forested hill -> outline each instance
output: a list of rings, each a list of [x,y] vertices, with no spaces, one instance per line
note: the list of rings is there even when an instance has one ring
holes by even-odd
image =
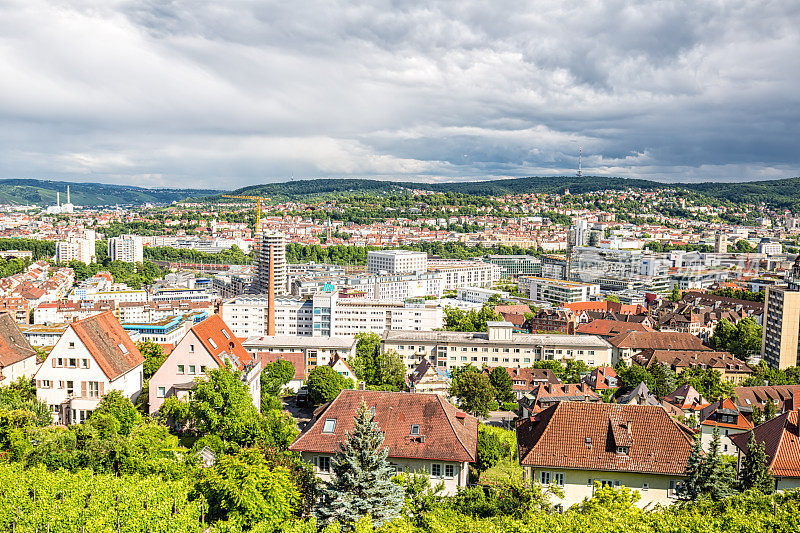
[[[640,179],[594,176],[554,176],[478,181],[437,183],[422,183],[361,179],[314,179],[249,186],[236,190],[230,194],[260,196],[279,201],[288,200],[306,200],[311,198],[343,196],[357,194],[386,194],[418,189],[440,192],[451,192],[487,196],[498,196],[523,193],[563,193],[566,188],[573,194],[605,190],[621,190],[627,188],[655,189],[680,188],[714,198],[736,202],[759,203],[763,202],[774,207],[791,208],[800,212],[800,177],[776,180],[729,183],[713,182],[691,183],[669,183]]]
[[[57,192],[61,192],[61,202],[66,203],[66,187],[70,187],[71,199],[72,203],[79,206],[132,205],[147,203],[169,203],[192,197],[202,197],[220,192],[215,190],[203,189],[157,189],[95,183],[79,183],[26,179],[0,179],[0,204],[31,205],[55,205]]]

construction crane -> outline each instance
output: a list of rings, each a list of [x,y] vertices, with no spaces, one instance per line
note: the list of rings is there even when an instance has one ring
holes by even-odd
[[[261,224],[260,224],[262,209],[262,202],[265,198],[253,196],[233,195],[221,195],[225,198],[247,200],[256,202],[256,216],[255,233],[261,233]]]

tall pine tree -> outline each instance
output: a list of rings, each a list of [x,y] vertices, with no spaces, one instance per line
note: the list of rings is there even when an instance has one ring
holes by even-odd
[[[388,448],[382,448],[385,436],[373,419],[372,413],[363,400],[355,416],[355,425],[352,433],[347,433],[331,463],[332,474],[331,481],[325,484],[320,491],[322,497],[316,511],[318,518],[323,522],[335,520],[341,523],[345,528],[351,527],[364,515],[371,515],[374,525],[378,526],[398,516],[404,503],[403,489],[392,481],[393,472],[387,460]]]
[[[725,462],[720,450],[720,437],[718,427],[715,426],[709,451],[705,462],[706,466],[707,480],[706,494],[714,501],[719,501],[733,494],[733,487],[735,479],[733,469],[729,464]]]
[[[740,490],[756,489],[765,494],[771,494],[775,491],[774,481],[768,470],[767,459],[763,442],[759,443],[756,439],[751,429],[747,447],[747,453],[742,462],[739,474],[739,486]]]
[[[678,488],[678,494],[680,498],[687,500],[693,501],[698,499],[705,489],[706,476],[705,465],[705,455],[702,448],[700,433],[695,435],[693,448],[689,458],[688,458],[684,481]]]

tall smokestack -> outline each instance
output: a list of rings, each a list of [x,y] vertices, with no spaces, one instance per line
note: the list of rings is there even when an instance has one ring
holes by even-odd
[[[67,204],[69,204],[71,203],[70,198],[70,189],[68,184],[67,189]]]
[[[268,278],[269,285],[268,290],[268,306],[267,329],[267,336],[275,336],[276,332],[275,321],[275,290],[274,267],[275,256],[274,245],[270,244],[269,249]]]
[[[60,206],[60,192],[57,191],[57,206]]]

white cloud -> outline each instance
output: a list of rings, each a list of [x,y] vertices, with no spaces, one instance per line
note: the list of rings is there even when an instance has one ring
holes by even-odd
[[[427,180],[565,173],[575,169],[577,146],[584,146],[584,173],[678,179],[738,179],[798,175],[800,157],[794,144],[799,132],[800,33],[796,24],[800,8],[792,2],[728,2],[720,4],[648,1],[632,5],[621,0],[588,2],[539,1],[455,2],[244,2],[76,1],[59,3],[30,0],[0,2],[0,177],[49,177],[186,186],[240,185],[296,177],[352,176]]]

